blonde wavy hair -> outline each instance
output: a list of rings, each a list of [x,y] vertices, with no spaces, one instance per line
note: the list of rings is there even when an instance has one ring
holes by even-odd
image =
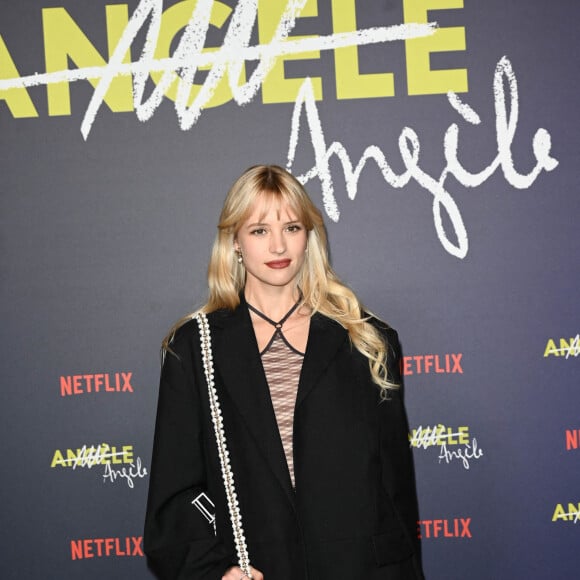
[[[209,295],[206,304],[196,311],[186,316],[176,323],[163,342],[163,351],[170,351],[170,343],[178,328],[201,311],[207,313],[222,309],[234,310],[240,304],[240,294],[245,287],[246,273],[243,264],[239,263],[233,246],[237,233],[252,211],[256,202],[265,198],[289,208],[296,219],[302,223],[308,232],[308,247],[303,266],[296,279],[296,284],[302,294],[302,304],[308,307],[312,314],[318,312],[336,321],[345,328],[354,347],[368,359],[372,379],[381,389],[382,396],[386,397],[389,390],[399,386],[390,380],[387,366],[387,346],[381,334],[370,322],[362,305],[352,290],[343,284],[330,266],[327,247],[327,237],[322,216],[298,180],[283,168],[275,165],[257,165],[249,168],[239,177],[228,192],[219,219],[217,235],[214,242],[208,268]]]

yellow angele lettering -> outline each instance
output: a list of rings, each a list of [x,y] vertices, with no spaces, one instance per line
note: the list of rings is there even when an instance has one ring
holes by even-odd
[[[562,505],[563,504],[557,504],[557,505],[554,511],[552,519],[552,522],[562,519],[566,520],[567,518],[567,514]]]
[[[49,73],[67,70],[69,57],[80,68],[105,66],[106,62],[78,25],[63,7],[42,9],[44,35],[46,71]],[[133,111],[132,75],[120,75],[112,79],[109,89],[104,97],[104,101],[113,112]],[[109,57],[111,56],[128,22],[128,9],[126,4],[106,5],[106,25]],[[48,110],[50,116],[71,115],[69,82],[64,81],[47,85]],[[129,49],[123,60],[124,64],[132,61]],[[95,88],[99,79],[88,79]]]
[[[359,73],[359,59],[357,46],[350,47],[338,48],[334,50],[335,60],[336,89],[337,99],[373,98],[394,96],[394,73],[373,73],[363,74]],[[332,0],[332,10],[333,32],[340,33],[353,32],[357,30],[356,13],[356,5],[355,0]]]
[[[552,521],[554,522],[558,520],[571,521],[576,521],[580,512],[580,503],[577,505],[570,503],[568,505],[568,510],[567,512],[562,504],[557,504],[553,514]]]
[[[53,468],[56,466],[61,466],[66,467],[66,461],[63,456],[61,451],[57,449],[54,454],[51,463],[50,467]]]
[[[23,118],[38,117],[38,113],[30,97],[26,88],[22,87],[0,90],[0,99],[5,101],[14,118]],[[5,80],[19,78],[20,76],[6,45],[1,35],[0,38],[0,79]]]
[[[276,60],[262,84],[262,102],[266,104],[277,103],[294,102],[305,78],[296,78],[286,79],[284,69],[284,62],[291,60],[304,60],[320,58],[320,51],[307,51],[290,55],[278,56]],[[258,27],[260,44],[266,44],[270,43],[282,17],[283,11],[286,7],[287,2],[276,2],[272,0],[259,0],[258,7]],[[308,0],[301,12],[300,17],[314,17],[318,15],[317,0]],[[316,101],[322,99],[322,85],[320,77],[311,77]],[[297,40],[305,38],[312,38],[312,36],[291,36],[288,40]]]
[[[123,462],[129,464],[133,462],[133,445],[124,445],[123,447],[122,445],[123,458]]]
[[[580,521],[580,501],[578,504],[570,503],[568,503],[568,511],[569,521]]]
[[[458,443],[457,439],[452,438],[454,434],[452,428],[447,428],[447,433],[446,438],[448,446],[449,445],[457,445]]]
[[[560,356],[559,350],[558,349],[553,339],[549,339],[546,346],[544,353],[544,357],[547,357],[551,355]]]
[[[163,12],[159,34],[154,54],[154,59],[165,59],[170,57],[172,44],[177,33],[186,26],[191,17],[198,0],[184,0],[173,5]],[[232,95],[228,80],[228,75],[223,75],[213,91],[212,97],[203,105],[204,109],[220,106],[232,99]],[[229,6],[216,0],[211,7],[210,24],[220,30],[233,10]],[[175,78],[165,92],[165,96],[174,102],[177,97],[179,78],[176,73],[172,73]],[[190,90],[187,106],[191,106],[203,86],[193,83]],[[163,76],[164,72],[151,72],[150,76],[157,85]],[[242,67],[238,81],[238,85],[245,83],[245,67]],[[207,52],[219,50],[219,48],[205,47],[202,52]],[[197,67],[201,70],[209,70],[211,66]]]
[[[447,28],[438,28],[432,36],[405,40],[408,95],[444,94],[450,91],[459,92],[468,92],[467,69],[430,70],[430,53],[438,52],[464,51],[466,48],[465,27],[451,27]],[[463,8],[463,0],[403,0],[404,18],[404,23],[428,23],[428,10],[438,10]]]
[[[82,460],[85,451],[81,448],[81,449],[74,450],[69,448],[67,451],[67,458],[64,463],[66,467],[70,467],[76,464],[80,460]]]
[[[72,449],[66,449],[66,460],[64,457],[62,452],[57,449],[54,454],[51,464],[51,468],[56,466],[67,467],[71,467],[81,456],[84,450],[80,449],[77,449],[76,452]]]
[[[101,458],[99,463],[103,465],[111,463],[111,447],[106,443],[101,443],[98,449],[99,454]]]

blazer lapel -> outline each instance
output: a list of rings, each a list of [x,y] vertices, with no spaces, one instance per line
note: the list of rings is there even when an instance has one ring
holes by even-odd
[[[318,379],[334,358],[339,348],[348,338],[348,332],[338,323],[316,312],[311,319],[308,341],[302,369],[300,379],[296,404],[296,410],[316,385]]]
[[[214,343],[214,356],[216,372],[223,379],[223,385],[243,419],[246,427],[252,436],[255,443],[293,504],[294,498],[289,472],[270,396],[269,390],[263,369],[255,335],[248,311],[242,299],[242,303],[235,311],[211,317],[212,325],[216,327]]]

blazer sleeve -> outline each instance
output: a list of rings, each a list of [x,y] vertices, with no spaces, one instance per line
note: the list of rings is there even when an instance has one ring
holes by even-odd
[[[235,562],[234,554],[214,534],[213,527],[191,502],[199,493],[206,491],[206,464],[204,453],[201,401],[195,380],[193,350],[191,346],[184,348],[184,343],[193,341],[176,340],[173,353],[168,352],[162,367],[153,448],[144,537],[144,547],[150,567],[161,580],[202,580],[219,580],[229,566]]]
[[[423,578],[421,562],[421,553],[417,527],[419,519],[413,459],[408,437],[409,429],[403,398],[403,384],[400,370],[401,350],[397,332],[393,329],[382,330],[386,335],[388,351],[388,360],[389,378],[401,387],[390,391],[389,398],[380,404],[383,417],[381,424],[382,438],[382,448],[381,459],[384,489],[391,497],[396,514],[415,553],[415,563],[417,578]]]

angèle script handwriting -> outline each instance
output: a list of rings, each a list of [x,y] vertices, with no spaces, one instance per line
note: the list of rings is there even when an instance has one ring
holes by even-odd
[[[141,479],[147,476],[148,472],[146,468],[142,466],[142,463],[140,457],[136,457],[135,463],[131,463],[128,467],[123,467],[120,469],[115,469],[109,464],[105,465],[105,470],[103,476],[103,481],[106,482],[108,481],[112,483],[118,479],[125,480],[129,488],[134,489],[134,479]]]

